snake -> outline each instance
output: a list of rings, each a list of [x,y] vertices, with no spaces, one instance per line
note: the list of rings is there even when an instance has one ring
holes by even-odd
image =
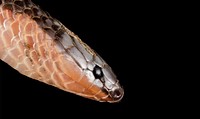
[[[0,59],[16,70],[23,75],[36,80],[58,88],[67,92],[100,102],[108,102],[112,103],[121,101],[124,95],[124,90],[116,76],[110,66],[90,47],[85,43],[75,34],[66,27],[58,20],[45,11],[42,10],[39,5],[34,4],[31,0],[0,0]]]

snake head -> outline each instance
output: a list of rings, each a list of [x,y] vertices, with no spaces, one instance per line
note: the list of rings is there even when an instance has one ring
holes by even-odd
[[[119,83],[119,81],[116,76],[113,72],[111,68],[99,55],[86,44],[81,41],[78,37],[74,37],[74,42],[77,49],[83,56],[75,56],[78,57],[76,60],[83,71],[85,76],[88,81],[88,83],[91,83],[91,87],[87,88],[92,91],[90,92],[94,91],[94,94],[92,98],[99,101],[116,102],[119,102],[122,98],[124,94],[124,90],[123,89]]]
[[[68,65],[65,67],[68,67],[67,69],[74,69],[69,73],[67,73],[74,80],[76,80],[77,87],[81,87],[78,85],[80,85],[85,88],[81,92],[76,90],[75,94],[81,95],[81,96],[99,101],[104,102],[119,102],[122,98],[124,94],[124,91],[119,82],[117,78],[108,64],[93,50],[86,44],[80,40],[80,38],[68,30],[67,29],[67,34],[64,34],[67,36],[63,37],[67,39],[64,39],[60,40],[62,45],[65,49],[66,56],[70,56],[66,59]],[[71,61],[75,64],[74,65],[69,67],[69,62],[70,61]],[[71,60],[68,58],[73,58]]]

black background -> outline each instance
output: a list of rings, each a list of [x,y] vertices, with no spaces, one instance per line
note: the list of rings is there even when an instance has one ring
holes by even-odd
[[[85,118],[90,117],[100,117],[104,118],[109,117],[113,118],[121,116],[140,117],[154,117],[167,116],[176,113],[176,106],[171,106],[175,97],[168,95],[172,87],[167,86],[171,77],[169,75],[174,72],[168,71],[172,59],[167,57],[167,51],[172,47],[165,44],[172,43],[174,42],[168,40],[173,33],[170,29],[171,25],[171,18],[167,17],[169,8],[163,9],[164,5],[160,3],[160,6],[154,5],[154,3],[144,3],[128,2],[122,1],[109,3],[105,1],[97,1],[89,2],[73,0],[74,1],[52,0],[33,0],[33,2],[39,5],[43,10],[48,11],[51,15],[59,20],[68,28],[76,34],[93,49],[100,54],[105,61],[111,66],[118,78],[125,91],[125,95],[121,102],[113,104],[107,103],[102,103],[87,99],[62,91],[58,89],[26,77],[20,74],[2,61],[0,61],[0,69],[1,99],[1,112],[4,118],[0,119],[5,119],[14,115],[15,118],[30,118],[28,117],[45,118],[53,117],[56,118],[69,118],[68,116]]]

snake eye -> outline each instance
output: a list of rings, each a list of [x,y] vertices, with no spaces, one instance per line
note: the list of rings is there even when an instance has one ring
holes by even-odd
[[[100,67],[96,65],[93,70],[93,74],[96,79],[101,79],[103,77],[103,73]]]

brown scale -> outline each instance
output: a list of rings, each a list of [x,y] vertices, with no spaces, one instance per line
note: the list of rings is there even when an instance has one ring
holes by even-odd
[[[59,39],[62,35],[66,31],[64,27],[62,27],[62,24],[57,20],[53,18],[47,13],[46,13],[39,8],[39,6],[37,6],[29,0],[2,0],[1,3],[1,5],[3,1],[3,8],[11,10],[14,14],[19,13],[24,13],[30,16],[32,19],[36,21],[38,25],[48,33],[51,37],[55,37],[55,39],[59,40]]]

